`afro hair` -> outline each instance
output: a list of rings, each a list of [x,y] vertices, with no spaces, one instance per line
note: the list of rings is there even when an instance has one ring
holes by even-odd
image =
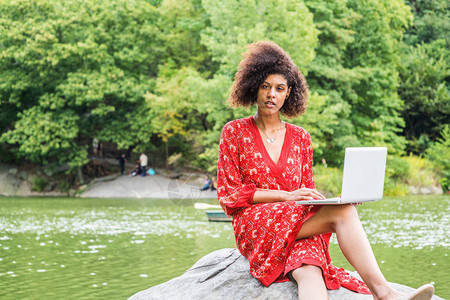
[[[300,115],[306,111],[309,94],[309,88],[305,78],[287,53],[275,43],[266,41],[260,41],[246,46],[249,50],[244,56],[243,60],[240,63],[236,73],[228,101],[233,108],[238,106],[249,107],[256,103],[258,90],[261,85],[268,76],[272,74],[279,74],[284,76],[291,90],[289,96],[280,110],[283,115],[289,118],[292,118]]]

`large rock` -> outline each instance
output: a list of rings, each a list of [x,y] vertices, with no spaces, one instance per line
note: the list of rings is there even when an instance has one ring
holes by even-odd
[[[61,192],[57,191],[53,191],[41,192],[32,191],[32,185],[31,183],[35,175],[28,173],[30,172],[20,171],[16,168],[2,163],[0,161],[0,196],[65,196],[68,194]]]
[[[31,191],[31,185],[27,182],[16,177],[18,170],[17,168],[12,168],[9,166],[0,163],[0,196],[20,196],[27,195],[28,191]]]
[[[260,300],[267,299],[298,299],[297,286],[294,282],[273,283],[269,287],[265,287],[249,274],[249,262],[235,249],[231,249],[227,248],[210,253],[202,258],[181,276],[164,283],[140,292],[129,298],[131,300],[172,299],[219,300],[256,299]],[[328,291],[331,300],[373,299],[371,295],[361,295],[344,288],[337,290],[332,290]],[[395,290],[405,294],[414,290],[409,287],[393,283],[391,283]],[[443,299],[434,295],[433,299]]]

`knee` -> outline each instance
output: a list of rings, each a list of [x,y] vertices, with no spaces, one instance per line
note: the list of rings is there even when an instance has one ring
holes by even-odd
[[[292,275],[293,279],[297,282],[304,282],[311,279],[318,280],[322,278],[323,277],[322,273],[322,269],[320,267],[313,265],[302,265],[301,267],[292,271]]]
[[[343,223],[354,219],[357,218],[359,219],[358,213],[355,206],[351,204],[346,204],[348,205],[340,205],[334,206],[335,210],[333,214],[333,218],[331,219],[332,227],[335,228],[339,225]]]

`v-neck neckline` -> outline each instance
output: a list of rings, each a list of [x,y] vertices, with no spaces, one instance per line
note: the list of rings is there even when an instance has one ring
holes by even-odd
[[[268,164],[271,169],[277,169],[277,171],[280,171],[280,167],[282,167],[286,162],[288,155],[288,146],[290,142],[290,124],[286,122],[286,129],[283,143],[279,157],[276,164],[268,152],[266,147],[264,143],[260,132],[258,128],[255,120],[253,116],[251,118],[251,122],[254,133],[256,137],[257,143],[264,158]]]

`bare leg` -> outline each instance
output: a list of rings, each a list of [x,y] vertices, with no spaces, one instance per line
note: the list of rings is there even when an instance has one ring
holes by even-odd
[[[319,267],[311,265],[304,265],[299,268],[292,271],[292,276],[296,281],[298,285],[298,299],[302,300],[306,299],[327,300],[329,299],[327,289],[323,278],[322,271]]]
[[[400,296],[389,286],[378,265],[357,213],[356,208],[352,205],[338,205],[336,206],[324,206],[312,217],[304,223],[297,237],[299,239],[308,238],[319,234],[332,232],[336,233],[339,245],[344,255],[350,263],[360,275],[371,291],[375,299],[394,299]]]

